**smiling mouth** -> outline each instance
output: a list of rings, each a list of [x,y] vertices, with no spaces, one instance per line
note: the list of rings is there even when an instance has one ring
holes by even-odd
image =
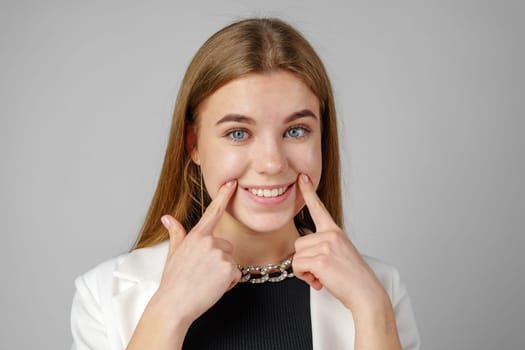
[[[257,197],[272,198],[278,197],[285,193],[289,187],[290,186],[284,186],[282,187],[270,189],[252,188],[248,188],[248,191]]]

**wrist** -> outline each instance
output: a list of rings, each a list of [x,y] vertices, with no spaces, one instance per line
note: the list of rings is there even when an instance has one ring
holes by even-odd
[[[148,304],[145,311],[153,317],[162,329],[173,334],[178,334],[183,337],[184,337],[193,320],[191,316],[185,313],[181,307],[183,303],[176,304],[171,301],[167,294],[166,296],[162,293],[158,292],[153,295]]]
[[[385,292],[385,297],[376,299],[374,303],[364,304],[357,308],[353,311],[353,317],[355,322],[356,332],[363,334],[367,334],[377,336],[397,336],[397,329],[395,315],[392,305],[389,299]]]
[[[386,292],[383,291],[383,293],[370,297],[365,298],[360,302],[354,304],[351,309],[354,320],[358,323],[380,323],[384,320],[395,320],[393,308],[390,300]]]
[[[126,349],[128,350],[151,349],[165,350],[172,349],[182,349],[182,345],[190,324],[192,324],[186,318],[179,316],[176,312],[172,312],[175,308],[157,293],[150,300],[143,313]]]
[[[356,333],[355,344],[355,349],[384,349],[401,350],[401,346],[396,324],[395,315],[390,301],[387,296],[387,300],[378,301],[375,305],[367,305],[357,309],[353,315]]]

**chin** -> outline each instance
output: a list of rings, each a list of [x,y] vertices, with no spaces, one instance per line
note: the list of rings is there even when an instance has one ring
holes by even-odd
[[[244,221],[243,225],[247,227],[250,231],[262,233],[269,233],[279,231],[286,227],[288,224],[289,226],[290,221],[286,221],[286,222],[282,224],[277,222],[273,222],[271,223],[267,222],[253,223],[254,222],[246,223]]]

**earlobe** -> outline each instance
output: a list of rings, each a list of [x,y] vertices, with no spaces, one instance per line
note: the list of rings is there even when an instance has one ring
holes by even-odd
[[[196,147],[195,147],[190,151],[190,155],[192,159],[195,164],[200,165],[200,159],[198,153],[198,151]]]
[[[186,132],[185,139],[185,146],[188,153],[189,153],[192,160],[195,164],[200,165],[200,161],[199,154],[197,148],[197,142],[196,132],[194,126],[189,126]]]

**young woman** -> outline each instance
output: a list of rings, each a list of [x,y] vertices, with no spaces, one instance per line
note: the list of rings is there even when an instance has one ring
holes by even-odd
[[[403,349],[419,349],[419,338],[408,296],[394,268],[359,253],[343,231],[338,141],[334,103],[330,83],[322,63],[310,45],[295,29],[277,19],[250,19],[232,24],[213,35],[199,50],[188,68],[177,99],[169,141],[159,182],[140,236],[131,252],[102,264],[77,279],[72,314],[73,349]]]

